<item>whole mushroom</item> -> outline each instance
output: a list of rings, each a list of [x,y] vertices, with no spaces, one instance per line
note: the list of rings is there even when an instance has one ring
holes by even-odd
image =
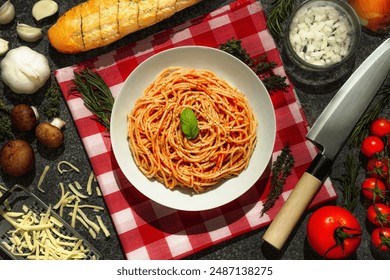
[[[60,147],[64,142],[64,134],[62,130],[62,129],[65,124],[65,123],[62,119],[58,118],[54,118],[52,122],[51,123],[47,122],[42,122],[36,127],[35,131],[35,135],[38,141],[45,146],[54,149]]]
[[[28,173],[33,167],[35,163],[35,156],[33,150],[31,146],[27,141],[20,139],[13,139],[6,142],[3,146],[0,151],[0,165],[2,170],[9,175],[17,177],[22,176]]]
[[[37,110],[34,106],[30,106],[26,104],[17,104],[11,111],[11,121],[14,128],[19,131],[25,132],[32,131],[35,127],[37,124],[39,117]]]

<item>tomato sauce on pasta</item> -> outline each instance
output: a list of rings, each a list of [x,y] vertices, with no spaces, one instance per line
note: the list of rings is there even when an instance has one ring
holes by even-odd
[[[129,146],[136,165],[146,177],[155,179],[171,189],[177,187],[189,188],[198,193],[203,192],[208,188],[224,180],[240,174],[248,165],[257,141],[257,121],[255,115],[243,93],[234,88],[210,70],[175,67],[170,67],[163,70],[158,76],[144,91],[142,97],[137,100],[133,109],[128,115],[128,136]],[[191,140],[185,137],[180,127],[180,115],[184,108],[192,109],[198,121],[199,134],[196,138]]]

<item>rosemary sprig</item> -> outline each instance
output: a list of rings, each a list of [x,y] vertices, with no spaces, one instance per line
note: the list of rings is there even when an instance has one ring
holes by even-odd
[[[341,177],[334,179],[340,183],[340,189],[342,193],[342,197],[341,206],[345,208],[351,212],[353,212],[356,207],[359,200],[361,189],[356,183],[359,172],[361,166],[361,162],[359,161],[358,157],[354,156],[350,153],[348,153],[344,162],[345,173],[340,176]]]
[[[44,106],[43,111],[47,118],[51,119],[60,115],[61,93],[57,82],[56,82],[54,78],[51,82],[50,86],[46,92],[45,95],[47,102]]]
[[[270,192],[269,193],[261,211],[261,217],[271,209],[274,205],[277,199],[282,192],[287,178],[290,175],[295,162],[293,155],[291,153],[290,146],[286,145],[276,159],[273,165],[271,172]]]
[[[98,121],[109,131],[111,114],[114,102],[114,99],[111,92],[109,88],[105,82],[99,74],[90,69],[86,68],[79,72],[74,71],[74,78],[72,81],[73,85],[69,92],[72,93],[79,93],[84,102],[85,106],[96,116]]]
[[[295,3],[295,0],[275,0],[271,5],[269,13],[267,19],[267,25],[268,29],[273,37],[276,39],[278,39],[282,36],[284,23],[289,17],[291,13]]]
[[[355,148],[359,147],[363,140],[367,135],[369,130],[369,126],[372,121],[377,118],[384,108],[390,104],[390,87],[388,87],[379,94],[381,97],[376,103],[369,107],[366,111],[361,117],[355,126],[350,136],[350,147]]]
[[[286,77],[277,75],[273,72],[274,68],[278,65],[274,62],[267,61],[266,55],[261,56],[257,58],[251,58],[247,52],[242,46],[241,41],[233,38],[234,39],[228,40],[225,44],[221,44],[219,48],[224,51],[234,56],[239,59],[251,68],[262,81],[265,86],[269,92],[281,91],[285,91],[288,86],[286,82]]]

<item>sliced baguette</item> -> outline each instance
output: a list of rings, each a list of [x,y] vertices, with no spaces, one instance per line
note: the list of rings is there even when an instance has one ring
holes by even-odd
[[[170,17],[174,14],[201,1],[202,0],[89,0],[72,8],[62,15],[53,26],[48,29],[48,38],[52,46],[61,53],[78,53],[83,52],[110,44],[134,32],[152,25],[158,22]]]

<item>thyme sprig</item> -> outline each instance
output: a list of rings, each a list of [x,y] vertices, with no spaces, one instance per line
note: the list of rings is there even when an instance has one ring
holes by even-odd
[[[295,163],[294,157],[291,153],[290,146],[286,145],[276,159],[272,167],[271,172],[270,191],[265,202],[261,211],[261,217],[271,209],[282,192],[287,178],[291,173],[293,167]]]
[[[44,106],[43,111],[47,118],[51,119],[60,115],[61,95],[60,89],[58,84],[55,80],[54,78],[53,78],[49,87],[45,94],[46,100],[47,100]]]
[[[380,99],[376,103],[369,107],[359,120],[351,133],[349,140],[351,148],[355,148],[359,147],[365,137],[368,135],[370,123],[376,118],[377,118],[384,108],[390,104],[390,87],[384,89],[379,93]]]
[[[274,62],[268,62],[266,54],[256,58],[251,58],[250,54],[242,46],[241,41],[236,39],[232,38],[225,43],[220,45],[220,49],[234,56],[243,62],[255,72],[257,76],[261,79],[263,83],[269,92],[282,91],[286,91],[288,86],[286,82],[286,78],[287,77],[275,74],[273,70],[278,65]]]
[[[72,81],[73,86],[70,88],[69,93],[79,93],[85,105],[96,117],[99,122],[109,131],[111,114],[114,103],[114,99],[111,92],[109,88],[105,82],[99,74],[90,69],[86,68],[78,72],[74,71],[74,78]]]
[[[296,0],[276,0],[270,5],[270,10],[267,17],[267,25],[268,29],[273,37],[277,39],[281,38],[283,33],[285,21],[288,19],[293,9]]]
[[[14,136],[12,130],[12,126],[10,116],[10,110],[5,103],[1,100],[0,101],[0,141],[1,141],[15,137]]]
[[[340,183],[340,188],[342,195],[341,206],[348,210],[352,213],[356,207],[360,197],[361,187],[358,185],[356,183],[361,165],[361,163],[357,156],[352,155],[352,153],[347,154],[344,162],[344,166],[345,172],[339,177],[334,179]]]

